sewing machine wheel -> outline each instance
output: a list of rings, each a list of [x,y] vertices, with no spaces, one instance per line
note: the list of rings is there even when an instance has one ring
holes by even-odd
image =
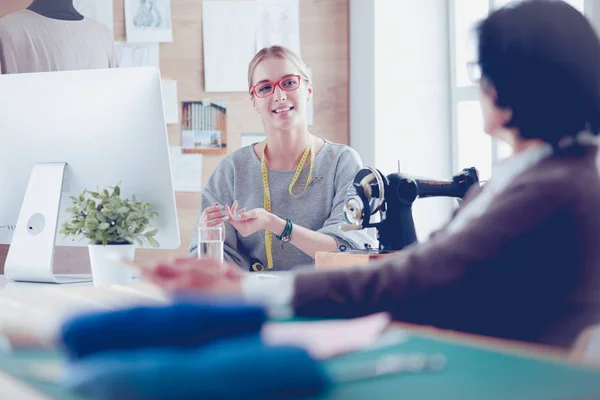
[[[344,224],[340,227],[344,230],[352,230],[364,228],[370,222],[370,217],[382,209],[385,199],[384,194],[387,178],[375,169],[368,167],[358,171],[348,192],[344,208],[345,220],[351,224]]]
[[[344,207],[345,216],[347,221],[351,223],[359,225],[362,221],[362,213],[363,215],[362,203],[359,198],[353,197],[348,200]]]
[[[368,167],[360,170],[355,177],[354,182],[359,183],[363,190],[369,205],[370,215],[373,215],[379,211],[380,211],[385,199],[385,184],[384,180],[385,178],[378,170]]]

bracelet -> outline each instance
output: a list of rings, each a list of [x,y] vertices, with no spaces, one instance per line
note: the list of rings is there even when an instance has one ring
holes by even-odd
[[[275,235],[278,240],[282,241],[282,244],[291,240],[291,235],[293,227],[293,225],[290,218],[286,218],[286,224],[284,229],[281,235]]]

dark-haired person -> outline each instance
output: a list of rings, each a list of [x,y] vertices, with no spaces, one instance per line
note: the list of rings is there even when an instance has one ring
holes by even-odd
[[[478,26],[478,59],[471,68],[480,71],[480,99],[487,133],[510,144],[515,153],[499,165],[491,180],[480,190],[472,190],[452,220],[433,237],[371,267],[296,274],[262,284],[273,288],[261,291],[248,276],[206,261],[177,261],[199,267],[182,269],[176,264],[158,265],[148,277],[165,287],[211,292],[242,293],[249,299],[264,299],[274,308],[286,307],[297,316],[332,317],[351,317],[386,310],[399,320],[473,333],[568,347],[583,328],[600,321],[600,181],[596,165],[596,138],[600,130],[600,41],[588,20],[563,1],[531,0],[495,11]]]

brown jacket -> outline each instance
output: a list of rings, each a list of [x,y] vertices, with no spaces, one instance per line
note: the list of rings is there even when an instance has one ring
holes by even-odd
[[[456,233],[450,234],[442,230],[423,243],[416,244],[371,266],[299,275],[296,279],[292,305],[297,315],[327,317],[338,316],[349,317],[387,310],[398,320],[485,335],[568,347],[584,327],[600,321],[600,181],[593,147],[583,157],[551,156],[522,173],[495,198],[485,212]],[[477,189],[467,194],[462,209],[481,191]]]

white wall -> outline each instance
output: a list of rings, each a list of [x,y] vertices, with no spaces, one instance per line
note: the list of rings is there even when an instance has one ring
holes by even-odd
[[[358,151],[365,166],[373,166],[375,162],[374,156],[375,150],[373,138],[375,131],[375,28],[375,0],[350,0],[349,24],[350,28],[349,40],[350,46],[349,52],[350,58],[350,138],[351,146]]]
[[[597,31],[600,33],[600,3],[596,0],[585,0],[584,5],[585,13],[587,17],[591,20]]]
[[[366,165],[373,165],[386,174],[396,172],[398,159],[403,173],[435,178],[448,178],[453,174],[451,158],[450,83],[448,25],[448,2],[444,0],[350,0],[350,47],[351,63],[350,68],[351,144],[361,155]],[[414,216],[419,239],[423,239],[433,230],[449,218],[453,201],[448,199],[417,200],[414,207]]]

